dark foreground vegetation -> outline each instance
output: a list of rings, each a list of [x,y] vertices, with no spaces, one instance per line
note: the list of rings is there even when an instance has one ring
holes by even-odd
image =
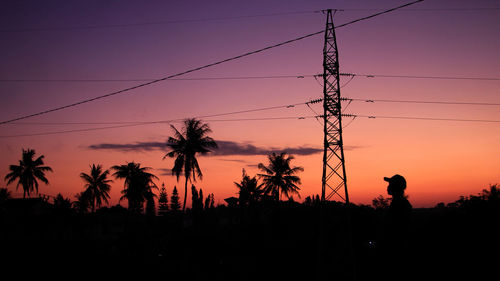
[[[50,204],[39,198],[26,199],[10,199],[2,202],[0,218],[1,264],[3,278],[17,273],[21,277],[29,273],[41,277],[66,276],[70,278],[87,274],[95,276],[117,276],[137,273],[146,276],[154,275],[166,280],[263,280],[271,278],[278,280],[350,280],[354,272],[358,280],[384,280],[393,267],[381,255],[380,242],[384,233],[385,210],[383,204],[376,207],[352,205],[350,209],[354,255],[354,268],[349,265],[350,252],[348,224],[345,205],[331,201],[323,205],[316,200],[307,200],[303,203],[289,202],[263,201],[244,206],[234,205],[190,209],[183,215],[181,211],[170,211],[158,216],[137,214],[119,206],[98,209],[95,213],[80,214],[69,208]],[[400,280],[461,280],[465,279],[484,280],[497,276],[499,246],[498,233],[500,202],[495,186],[481,195],[465,197],[451,204],[440,204],[434,208],[413,210],[407,241],[408,245],[404,259],[405,269]]]

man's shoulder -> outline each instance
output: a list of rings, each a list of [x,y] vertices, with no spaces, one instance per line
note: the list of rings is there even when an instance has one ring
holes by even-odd
[[[401,198],[393,199],[390,206],[391,208],[400,209],[412,209],[412,205],[411,204],[408,200],[409,199],[402,197],[404,198]]]

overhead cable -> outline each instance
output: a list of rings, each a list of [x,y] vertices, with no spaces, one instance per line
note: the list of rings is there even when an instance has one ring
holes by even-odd
[[[7,135],[0,135],[0,138],[9,138],[24,137],[43,136],[61,134],[81,132],[95,131],[102,130],[107,130],[121,128],[125,128],[139,126],[157,124],[163,124],[178,123],[183,121],[183,119],[174,119],[172,120],[156,121],[136,123],[137,124],[130,124],[111,126],[75,129],[36,133],[27,134]],[[252,118],[244,118],[222,119],[207,119],[203,122],[230,122],[253,121],[261,121],[284,120],[303,120],[312,118],[316,118],[316,116],[288,116],[284,117],[274,117]]]
[[[191,19],[167,20],[145,22],[141,22],[117,24],[103,24],[76,26],[45,27],[12,28],[10,29],[0,29],[0,31],[5,33],[10,32],[29,32],[52,31],[62,31],[85,30],[108,28],[137,27],[138,26],[163,25],[170,24],[193,23],[208,22],[212,22],[232,20],[254,18],[263,17],[284,16],[288,15],[309,14],[315,13],[318,11],[298,11],[294,12],[286,12],[263,14],[222,17]]]
[[[349,98],[342,98],[342,100],[353,101],[358,101],[370,103],[380,102],[385,103],[403,103],[426,104],[431,104],[454,105],[467,105],[488,106],[500,106],[500,103],[496,103],[476,102],[469,102],[447,101],[438,101],[410,100],[402,100],[380,99],[369,99]]]
[[[274,48],[298,41],[324,33],[324,30],[312,33],[296,38],[279,43],[263,48],[232,57],[185,71],[141,84],[92,98],[84,100],[63,106],[58,107],[32,114],[26,115],[8,120],[2,121],[1,120],[0,125],[45,114],[76,106],[109,97],[127,92],[153,84],[173,78],[221,64],[255,54]],[[422,0],[418,0],[410,3],[406,4],[361,18],[339,25],[335,28],[340,28],[357,22],[365,20],[387,13],[424,1]]]
[[[392,116],[370,115],[348,114],[342,114],[343,117],[363,118],[376,119],[393,119],[414,120],[437,121],[443,121],[464,122],[468,122],[491,123],[500,123],[500,120],[482,119],[472,119],[450,118],[444,118],[426,117],[404,116]]]
[[[341,73],[338,75],[343,76],[359,76],[369,78],[397,78],[420,79],[428,79],[451,80],[473,80],[494,81],[500,81],[500,77],[475,77],[453,76],[439,76],[405,75],[397,75],[375,74],[371,74],[351,73]],[[323,74],[318,74],[321,75]]]

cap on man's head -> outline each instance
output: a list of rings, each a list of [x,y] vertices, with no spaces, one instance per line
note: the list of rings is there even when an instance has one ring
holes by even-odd
[[[393,184],[403,188],[404,189],[406,189],[406,181],[404,177],[398,174],[397,174],[393,176],[389,178],[390,177],[384,177],[384,180],[390,183],[391,184]]]

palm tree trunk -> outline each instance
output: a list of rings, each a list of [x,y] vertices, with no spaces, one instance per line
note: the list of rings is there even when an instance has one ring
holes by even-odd
[[[183,206],[183,213],[185,213],[186,204],[187,194],[187,185],[188,179],[186,176],[185,185],[184,201]]]

